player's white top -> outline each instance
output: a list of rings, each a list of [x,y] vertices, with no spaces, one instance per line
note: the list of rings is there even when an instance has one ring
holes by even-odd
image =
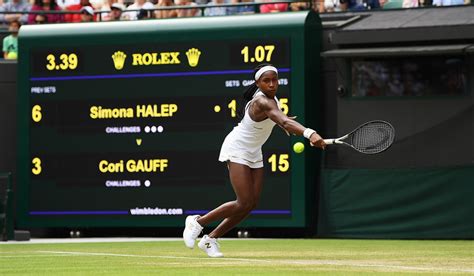
[[[256,91],[252,100],[248,102],[245,108],[244,118],[241,121],[227,136],[224,141],[219,156],[219,161],[225,162],[228,161],[246,165],[252,168],[259,168],[263,167],[263,157],[261,148],[269,137],[275,124],[272,120],[268,118],[260,122],[256,122],[252,120],[248,112],[250,104],[254,101],[255,98],[260,96],[267,97],[264,93],[259,90]],[[280,109],[281,108],[279,101],[275,95],[274,99]]]

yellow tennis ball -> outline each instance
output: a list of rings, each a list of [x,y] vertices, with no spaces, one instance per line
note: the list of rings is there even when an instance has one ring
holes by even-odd
[[[293,145],[293,149],[295,153],[300,153],[304,151],[304,147],[305,147],[303,143],[302,142],[298,142]]]
[[[17,53],[15,52],[9,52],[7,55],[7,59],[17,59]]]

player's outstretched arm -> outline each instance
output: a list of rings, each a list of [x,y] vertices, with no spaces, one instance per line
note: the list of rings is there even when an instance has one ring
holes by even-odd
[[[326,145],[324,141],[320,135],[316,132],[307,132],[312,129],[307,128],[293,119],[284,114],[278,107],[275,101],[271,100],[265,100],[258,103],[267,116],[273,121],[289,133],[301,136],[304,136],[309,139],[311,145],[317,147],[324,149]]]

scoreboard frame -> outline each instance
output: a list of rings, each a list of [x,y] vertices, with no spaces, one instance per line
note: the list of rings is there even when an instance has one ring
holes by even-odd
[[[142,219],[110,216],[104,217],[82,214],[63,216],[59,214],[41,216],[33,215],[30,207],[43,199],[32,193],[32,174],[35,164],[30,152],[30,145],[43,137],[31,137],[31,125],[35,115],[35,107],[32,101],[32,83],[42,78],[71,79],[97,75],[95,67],[100,69],[102,65],[83,67],[80,61],[93,49],[110,48],[119,45],[127,47],[143,47],[147,45],[168,43],[177,45],[214,44],[222,42],[225,48],[241,49],[241,60],[236,60],[235,56],[226,66],[232,69],[250,72],[260,62],[251,62],[252,47],[266,41],[286,41],[288,45],[290,90],[290,114],[297,117],[299,122],[317,129],[320,127],[321,101],[318,91],[319,83],[321,23],[319,17],[315,12],[301,12],[274,14],[156,20],[129,22],[62,24],[35,26],[23,26],[19,35],[19,54],[18,101],[19,110],[18,123],[19,144],[18,148],[17,225],[23,227],[180,227],[184,220],[182,216],[163,220],[158,217]],[[296,154],[291,150],[294,143],[304,141],[302,137],[292,136],[286,146],[290,156],[291,170],[291,216],[284,218],[262,218],[252,216],[242,223],[241,227],[291,227],[304,228],[314,226],[317,214],[317,189],[319,172],[320,152],[315,149],[307,149],[301,154]],[[169,53],[167,57],[151,56],[142,62],[156,63],[173,60],[173,54]],[[264,189],[272,189],[266,174],[264,182]],[[48,141],[40,141],[44,151],[48,151]],[[42,58],[45,63],[44,67],[37,67]],[[244,42],[243,46],[234,46],[235,42]],[[219,168],[216,151],[215,168]],[[51,182],[60,176],[51,175]],[[83,198],[85,203],[95,198]],[[197,94],[197,97],[214,96]],[[143,69],[142,73],[154,73]],[[281,130],[275,128],[274,132]]]

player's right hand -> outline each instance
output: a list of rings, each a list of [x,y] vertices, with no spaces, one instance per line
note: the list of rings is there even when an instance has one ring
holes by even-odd
[[[324,150],[326,146],[326,144],[322,138],[319,134],[315,132],[311,135],[309,141],[310,139],[310,144],[311,146],[320,148]]]

